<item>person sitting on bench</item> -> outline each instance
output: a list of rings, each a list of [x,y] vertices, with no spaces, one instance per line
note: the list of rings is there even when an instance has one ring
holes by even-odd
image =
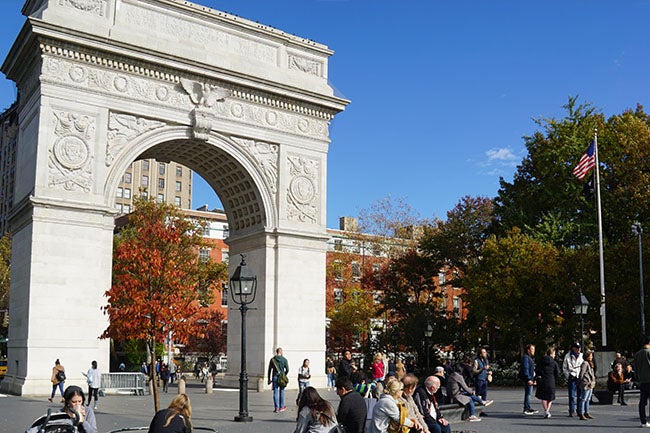
[[[623,369],[623,365],[620,363],[615,363],[613,370],[609,372],[607,383],[608,390],[612,393],[618,392],[617,404],[618,402],[622,405],[627,405],[624,400],[624,392],[626,385],[631,381],[630,377],[626,378]]]

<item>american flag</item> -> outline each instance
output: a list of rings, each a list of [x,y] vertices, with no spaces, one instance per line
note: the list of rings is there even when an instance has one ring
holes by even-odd
[[[573,169],[573,173],[579,180],[583,180],[588,173],[596,166],[595,157],[595,145],[593,140],[590,145],[585,152],[581,158],[577,166]]]

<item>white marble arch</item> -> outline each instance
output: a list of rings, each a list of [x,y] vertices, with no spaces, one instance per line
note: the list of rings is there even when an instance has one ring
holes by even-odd
[[[174,0],[27,0],[22,12],[29,18],[2,66],[2,72],[17,83],[19,128],[14,203],[10,224],[13,235],[8,375],[0,384],[0,391],[23,395],[42,395],[51,392],[50,375],[54,359],[59,358],[68,372],[67,384],[84,384],[82,373],[94,359],[105,370],[109,363],[108,341],[97,339],[108,323],[101,310],[110,281],[115,192],[121,175],[131,162],[142,157],[178,161],[199,173],[218,193],[229,219],[231,267],[238,265],[237,253],[246,253],[259,282],[258,296],[249,313],[247,365],[251,388],[268,387],[264,379],[269,356],[281,345],[294,371],[304,358],[312,359],[315,386],[324,382],[325,318],[325,208],[329,122],[349,101],[336,97],[327,82],[327,58],[333,53],[322,45],[212,9]],[[229,368],[225,383],[238,384],[240,352],[240,317],[236,309],[229,314],[228,339]]]

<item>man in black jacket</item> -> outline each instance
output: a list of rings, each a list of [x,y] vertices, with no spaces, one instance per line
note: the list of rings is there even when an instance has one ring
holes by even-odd
[[[348,377],[337,379],[336,386],[336,391],[341,400],[337,412],[337,420],[339,424],[345,427],[347,433],[364,433],[367,414],[367,408],[363,397],[358,392],[354,391],[352,383]]]
[[[337,380],[339,380],[345,377],[351,378],[353,372],[352,361],[352,356],[350,350],[345,350],[343,357],[339,363],[338,371]]]
[[[415,391],[413,398],[420,412],[423,416],[428,428],[431,433],[450,433],[450,427],[448,421],[441,415],[435,395],[440,386],[440,379],[436,376],[428,376],[423,385],[418,386]]]

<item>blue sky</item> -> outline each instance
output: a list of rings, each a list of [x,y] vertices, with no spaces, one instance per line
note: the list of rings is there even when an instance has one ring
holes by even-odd
[[[424,217],[442,217],[465,195],[496,196],[500,175],[510,180],[525,151],[522,137],[538,130],[531,118],[560,117],[569,96],[578,96],[580,102],[589,102],[608,116],[640,104],[648,106],[650,83],[650,1],[560,0],[486,0],[480,1],[404,0],[399,2],[378,0],[196,0],[200,4],[231,13],[325,44],[336,52],[330,59],[329,79],[340,95],[352,102],[332,123],[329,155],[327,225],[336,229],[339,216],[353,215],[385,196],[403,197]],[[19,13],[23,0],[4,0],[0,22],[0,57],[4,58],[24,19]],[[215,194],[199,182],[195,186],[194,205],[219,206]],[[12,83],[0,78],[0,107],[8,107],[16,96]]]

